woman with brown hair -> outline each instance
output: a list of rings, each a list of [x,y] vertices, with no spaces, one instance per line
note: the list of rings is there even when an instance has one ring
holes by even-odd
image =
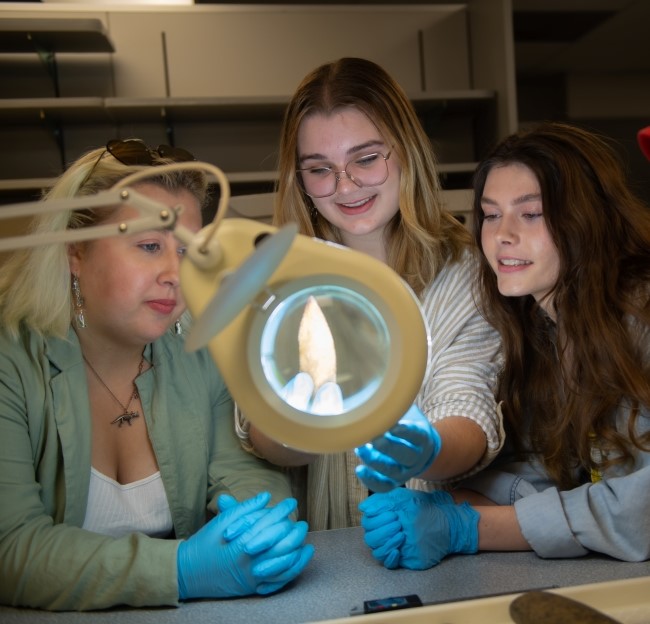
[[[506,421],[507,441],[504,449],[489,469],[462,484],[464,488],[451,496],[413,498],[404,493],[377,494],[362,504],[368,543],[385,565],[427,568],[454,550],[454,541],[472,545],[464,551],[533,549],[541,557],[576,557],[594,550],[623,560],[640,561],[650,558],[650,226],[650,210],[629,190],[621,163],[612,147],[597,135],[566,124],[547,123],[504,139],[479,165],[474,180],[475,239],[482,249],[481,286],[484,312],[502,336],[505,360],[497,392]],[[381,545],[388,539],[397,545],[389,552]],[[396,524],[387,532],[386,522]]]

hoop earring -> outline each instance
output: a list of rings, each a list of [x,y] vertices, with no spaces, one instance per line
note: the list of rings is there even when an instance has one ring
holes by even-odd
[[[84,314],[84,300],[81,294],[78,276],[76,274],[72,274],[71,286],[73,298],[74,316],[74,322],[76,327],[80,329],[86,328],[86,324]]]

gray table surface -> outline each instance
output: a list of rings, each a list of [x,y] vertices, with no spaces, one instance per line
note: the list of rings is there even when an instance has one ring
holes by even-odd
[[[425,602],[451,601],[502,593],[511,593],[552,586],[565,587],[604,581],[648,576],[650,589],[650,562],[630,563],[594,555],[578,559],[544,560],[531,553],[488,553],[449,557],[432,569],[424,571],[386,570],[374,560],[364,542],[361,528],[353,528],[310,533],[309,540],[315,547],[314,559],[300,577],[281,592],[271,596],[185,603],[178,608],[124,609],[79,613],[74,612],[54,613],[34,610],[0,607],[0,624],[66,624],[70,623],[205,624],[240,622],[260,622],[264,624],[300,624],[348,617],[353,607],[362,606],[364,600],[415,593]]]

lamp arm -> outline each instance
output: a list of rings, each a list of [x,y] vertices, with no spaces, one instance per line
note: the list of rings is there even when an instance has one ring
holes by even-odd
[[[67,211],[74,211],[112,207],[125,203],[136,208],[143,216],[132,220],[116,223],[42,233],[34,232],[26,235],[0,238],[0,251],[12,251],[18,249],[56,243],[65,243],[96,239],[135,233],[153,229],[173,229],[177,219],[177,209],[172,209],[143,195],[132,189],[111,189],[92,196],[29,202],[0,208],[0,220],[20,216],[30,216]]]
[[[226,176],[220,169],[208,163],[193,161],[151,167],[127,176],[110,189],[93,195],[76,197],[32,201],[0,207],[0,220],[18,217],[33,216],[50,213],[114,207],[127,202],[144,216],[123,222],[76,229],[68,229],[55,232],[32,233],[20,236],[0,237],[0,252],[10,251],[47,244],[77,242],[135,233],[155,229],[170,229],[184,243],[190,246],[190,253],[197,263],[204,268],[208,268],[216,263],[220,257],[215,248],[216,242],[214,235],[227,210],[230,197],[230,187]],[[221,190],[219,204],[213,221],[199,241],[191,231],[177,223],[181,207],[169,207],[138,192],[129,185],[169,171],[199,169],[211,174],[216,178]]]
[[[111,206],[121,202],[120,191],[112,189],[94,195],[64,198],[30,201],[0,207],[0,219],[20,217],[27,215],[38,215],[53,212],[62,212],[68,210],[73,210],[91,209]]]

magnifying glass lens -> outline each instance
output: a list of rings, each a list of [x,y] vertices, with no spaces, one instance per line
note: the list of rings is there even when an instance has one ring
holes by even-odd
[[[376,392],[387,372],[390,349],[390,336],[383,318],[375,306],[366,298],[349,288],[330,285],[318,285],[302,289],[285,298],[270,314],[261,334],[261,363],[264,374],[270,386],[282,399],[295,408],[311,414],[325,416],[345,413],[364,403]]]

